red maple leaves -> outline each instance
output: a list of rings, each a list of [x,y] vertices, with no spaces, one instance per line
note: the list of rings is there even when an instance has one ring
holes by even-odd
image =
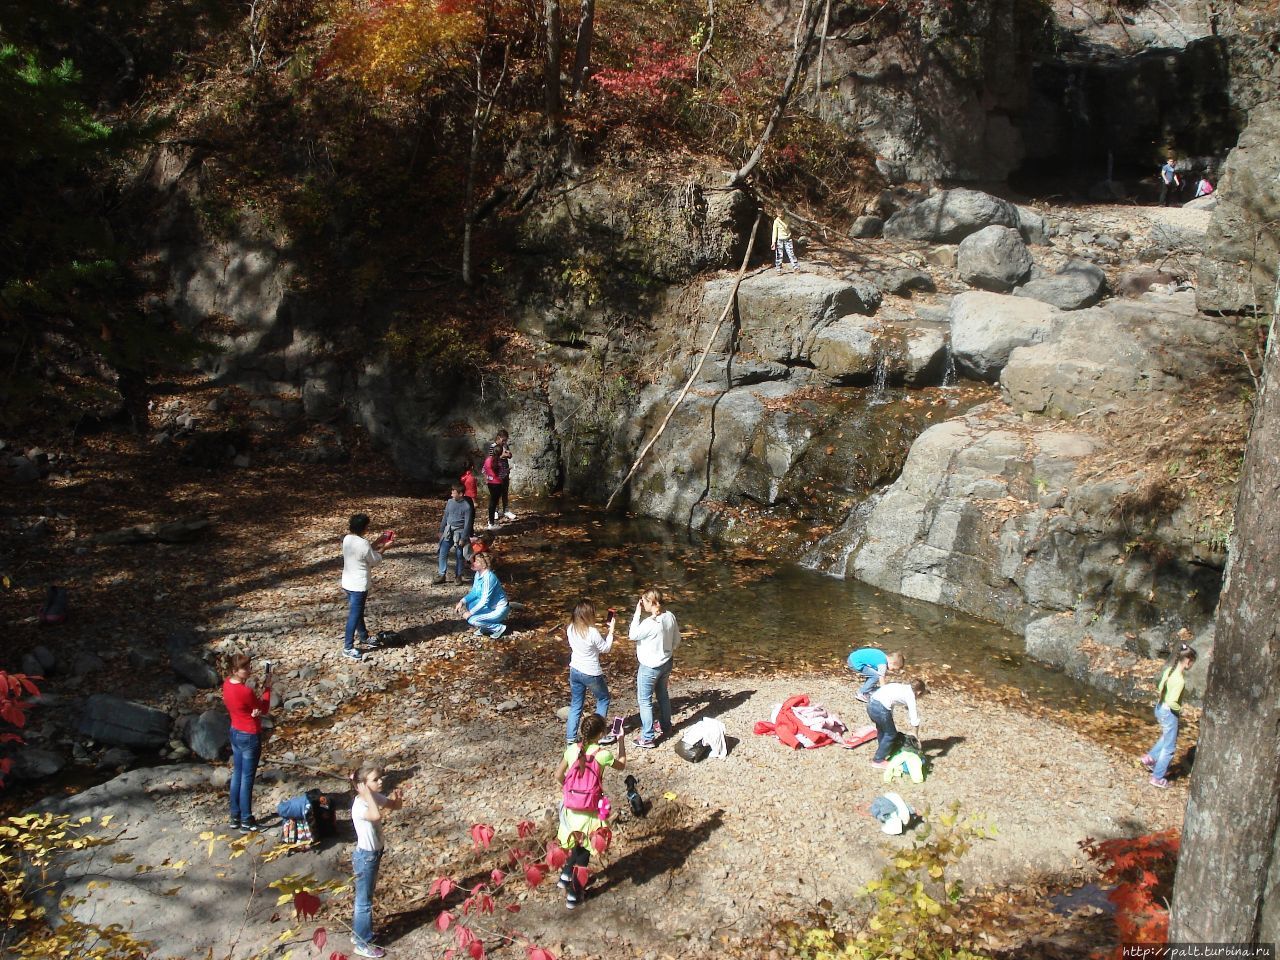
[[[1079,845],[1101,869],[1103,882],[1115,885],[1107,896],[1116,907],[1114,920],[1118,940],[1123,943],[1166,943],[1168,936],[1168,907],[1180,844],[1180,836],[1177,830],[1171,829],[1134,838],[1120,838],[1103,841],[1085,840]],[[1122,949],[1117,946],[1110,956],[1119,957]]]

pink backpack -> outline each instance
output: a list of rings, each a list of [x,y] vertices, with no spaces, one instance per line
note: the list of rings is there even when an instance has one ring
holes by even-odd
[[[580,766],[576,759],[569,764],[563,784],[563,803],[568,810],[596,813],[602,794],[602,770],[593,752],[587,754],[587,761]]]

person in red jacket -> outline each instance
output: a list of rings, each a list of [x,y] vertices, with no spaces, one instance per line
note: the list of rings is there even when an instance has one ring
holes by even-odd
[[[252,813],[252,793],[260,755],[261,735],[261,717],[269,712],[271,698],[270,663],[267,664],[263,691],[260,695],[249,683],[251,672],[251,657],[237,653],[231,659],[231,670],[223,685],[222,696],[230,718],[230,738],[233,762],[230,783],[230,826],[243,832],[256,831],[260,829]]]
[[[474,469],[473,459],[468,458],[464,462],[464,467],[460,475],[459,479],[463,489],[464,496],[470,503],[474,514],[478,497],[478,484]]]

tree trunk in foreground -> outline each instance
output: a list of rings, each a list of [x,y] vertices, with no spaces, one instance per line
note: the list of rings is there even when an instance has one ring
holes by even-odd
[[[1238,494],[1234,541],[1219,607],[1216,634],[1173,899],[1170,942],[1276,942],[1280,937],[1280,857],[1277,852],[1280,817],[1280,355],[1273,329],[1268,345]]]

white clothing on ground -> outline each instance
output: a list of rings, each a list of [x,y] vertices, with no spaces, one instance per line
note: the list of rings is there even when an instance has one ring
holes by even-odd
[[[710,749],[709,758],[725,758],[728,754],[726,739],[726,729],[723,723],[717,719],[708,717],[699,721],[683,731],[681,739],[687,747],[693,747],[701,743],[707,745]]]

